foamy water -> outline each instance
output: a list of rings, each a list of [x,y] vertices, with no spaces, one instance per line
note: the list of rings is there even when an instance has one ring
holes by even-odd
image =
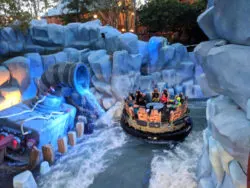
[[[105,158],[105,154],[109,151],[121,147],[126,141],[126,136],[123,132],[120,127],[112,127],[98,130],[92,135],[82,140],[73,148],[66,155],[59,159],[53,167],[51,172],[45,176],[39,179],[38,187],[49,188],[85,188],[92,184],[96,176],[107,168],[112,159]],[[115,153],[114,155],[119,155],[119,153]]]
[[[108,114],[100,121],[108,125],[99,126],[91,136],[86,136],[73,148],[65,155],[56,162],[50,173],[42,177],[38,178],[38,186],[44,188],[130,188],[128,187],[143,188],[147,187],[154,188],[196,188],[197,186],[195,173],[199,157],[201,155],[203,142],[202,137],[202,131],[206,123],[204,112],[199,109],[190,111],[194,121],[194,128],[190,135],[182,142],[178,143],[174,142],[160,145],[150,144],[139,139],[126,135],[118,124],[115,126],[112,120],[112,113]]]
[[[149,188],[196,188],[197,186],[196,178],[195,173],[199,157],[202,151],[202,132],[192,132],[182,144],[181,142],[178,146],[171,150],[156,151],[152,160],[151,165],[151,176]]]

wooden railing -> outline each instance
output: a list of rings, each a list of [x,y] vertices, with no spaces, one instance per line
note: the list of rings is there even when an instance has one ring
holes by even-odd
[[[139,107],[138,114],[138,120],[144,121],[147,122],[153,122],[157,123],[162,121],[162,112],[158,112],[158,110],[154,110],[154,109],[151,111],[150,116],[147,112],[145,107]],[[171,111],[170,114],[169,122],[173,122],[180,118],[185,114],[187,110],[188,104],[185,102],[184,104],[176,108],[176,110]],[[129,107],[127,103],[125,101],[125,109],[127,113],[130,116],[134,118],[135,116],[133,109],[134,108]]]
[[[176,108],[176,110],[170,112],[170,116],[169,121],[172,122],[173,122],[180,118],[184,115],[185,112],[186,114],[187,108],[187,103],[184,103],[184,104]]]

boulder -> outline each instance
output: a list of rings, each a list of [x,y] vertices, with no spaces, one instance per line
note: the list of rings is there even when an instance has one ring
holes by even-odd
[[[218,97],[214,99],[210,99],[212,104],[210,105],[210,109],[215,112],[209,114],[214,114],[216,115],[210,117],[209,122],[210,120],[212,131],[213,137],[222,145],[225,151],[229,153],[233,158],[240,162],[240,163],[245,172],[248,164],[248,157],[250,144],[249,140],[250,134],[250,123],[245,114],[242,110],[238,109],[238,107],[231,99],[224,97]],[[214,110],[212,110],[211,106],[213,106]]]
[[[3,56],[8,56],[9,54],[9,46],[7,42],[5,41],[0,41],[0,55]]]
[[[209,52],[215,45],[219,40],[211,40],[213,41],[208,41],[200,43],[194,50],[195,56],[197,60],[197,62],[201,65],[206,64],[207,57]]]
[[[20,103],[21,102],[21,98],[22,98],[20,90],[16,87],[11,87],[9,88],[2,88],[0,91],[0,111],[5,109],[10,108],[10,107]]]
[[[19,103],[20,101],[21,103],[21,93],[19,89],[20,88],[14,87],[3,87],[5,88],[1,88],[0,91],[0,96],[5,97],[3,98],[7,101],[6,102],[8,101],[11,106]]]
[[[247,177],[240,165],[236,160],[234,160],[230,162],[229,167],[230,174],[234,185],[237,188],[246,188],[247,186]]]
[[[193,85],[192,91],[193,93],[193,98],[196,98],[198,99],[201,98],[199,99],[204,98],[203,92],[202,91],[200,85]]]
[[[16,188],[37,188],[37,185],[33,176],[31,172],[27,170],[23,172],[15,176],[14,175],[13,182],[13,187]]]
[[[167,45],[168,42],[166,38],[162,37],[151,37],[148,43],[149,61],[148,68],[147,72],[150,73],[157,71],[162,67],[162,64],[164,64],[164,60],[166,59],[160,60],[159,60],[161,56],[162,57],[164,58],[164,56],[165,55],[163,51],[161,53],[162,55],[160,56],[160,50]]]
[[[50,66],[51,66],[55,64],[56,64],[56,59],[54,55],[54,54],[50,55],[42,55],[41,58],[42,56],[43,68],[45,72]]]
[[[209,128],[206,128],[203,132],[203,138],[204,146],[204,150],[207,150],[208,152],[209,148],[209,137],[211,136],[211,132]]]
[[[121,75],[128,74],[131,72],[140,72],[142,61],[142,56],[139,54],[135,54],[129,55],[127,51],[123,50],[124,51],[116,51],[113,55],[113,67],[112,74],[115,75]]]
[[[12,78],[11,80],[12,85],[18,85],[21,91],[23,91],[29,87],[30,83],[30,60],[26,58],[20,56],[8,60],[3,63],[3,65],[7,67],[9,71]]]
[[[208,151],[204,146],[203,150],[202,155],[199,161],[198,165],[197,178],[200,179],[208,177],[210,177],[211,173],[211,168],[212,168],[211,164],[209,160],[209,156]]]
[[[174,99],[175,93],[174,88],[168,88],[168,91],[172,99],[173,97]]]
[[[47,24],[47,20],[45,19],[38,20],[36,19],[32,19],[30,23],[31,26],[38,25],[46,25]]]
[[[8,69],[4,66],[0,66],[0,86],[9,81],[10,81],[10,73]]]
[[[164,91],[162,90],[166,89],[166,83],[164,82],[158,82],[157,85],[157,87],[159,91]]]
[[[250,99],[248,99],[247,104],[247,111],[246,109],[247,113],[247,119],[250,120]]]
[[[120,120],[122,114],[123,108],[123,103],[121,102],[116,102],[115,105],[112,106],[102,117],[97,120],[95,124],[96,124],[96,127],[103,126],[103,125],[107,125],[108,127],[113,126],[114,121]]]
[[[100,28],[100,33],[106,38],[99,38],[98,40],[99,46],[98,44],[97,48],[103,48],[107,50],[109,52],[107,53],[112,53],[118,50],[119,48],[118,38],[121,34],[118,30],[110,26],[105,26]]]
[[[44,53],[45,49],[44,47],[37,45],[30,44],[26,44],[24,47],[25,52],[29,53],[29,52]]]
[[[183,89],[184,90],[182,85],[176,85],[174,88],[175,94],[178,94],[183,93]]]
[[[135,82],[135,81],[139,75],[139,73],[129,73],[131,74],[123,75],[118,75],[112,76],[111,83],[111,85],[112,91],[114,95],[117,99],[121,101],[124,100],[133,89]]]
[[[22,42],[16,41],[12,42],[8,41],[8,46],[10,54],[11,53],[15,53],[22,52],[24,49],[24,43]]]
[[[154,81],[154,77],[149,75],[147,76],[140,76],[139,81],[138,89],[139,89],[143,92],[152,92],[152,90],[155,86],[156,88],[157,80]]]
[[[215,188],[215,186],[212,181],[211,178],[207,177],[208,178],[204,178],[199,181],[198,188]]]
[[[216,39],[220,38],[216,32],[216,29],[214,23],[214,6],[213,6],[209,8],[198,17],[197,21],[200,27],[210,40]]]
[[[229,167],[228,167],[230,162],[234,159],[227,151],[226,152],[222,145],[218,142],[217,143],[217,147],[219,151],[220,155],[221,163],[225,172],[228,174],[229,174]]]
[[[142,58],[142,64],[147,64],[147,63],[149,60],[148,44],[147,42],[139,40],[138,42],[139,54],[141,54]]]
[[[108,96],[112,96],[111,86],[108,84],[104,82],[100,81],[95,77],[97,76],[93,76],[92,78],[92,82],[94,86],[96,89],[97,90],[102,93],[105,94],[110,95]]]
[[[215,171],[216,178],[218,183],[221,184],[223,180],[224,175],[224,171],[222,166],[220,158],[220,154],[217,147],[216,141],[211,137],[209,139],[209,159],[211,163],[214,173]]]
[[[92,45],[90,44],[99,39],[100,37],[100,28],[101,24],[99,20],[95,20],[93,21],[92,21],[80,24],[78,27],[78,31],[79,35],[78,40],[80,41],[79,43],[86,47]]]
[[[39,53],[28,53],[24,55],[24,56],[30,60],[30,74],[32,78],[38,78],[42,76],[40,75],[42,75],[44,71],[43,67],[42,58]]]
[[[112,98],[104,98],[102,101],[102,103],[103,107],[107,110],[111,108],[116,102],[116,99]]]
[[[189,80],[184,82],[183,81],[183,85],[182,83],[184,90],[184,95],[189,97],[190,98],[194,98],[194,92],[193,88],[194,82],[193,80]]]
[[[50,167],[48,162],[47,161],[43,161],[40,165],[40,174],[43,175],[47,174],[50,170]]]
[[[125,33],[123,34],[118,37],[119,43],[119,49],[121,50],[125,50],[130,54],[137,54],[139,53],[138,36],[132,33]]]
[[[194,74],[195,78],[195,82],[198,83],[198,80],[201,75],[205,73],[204,72],[201,66],[200,65],[196,65],[195,68],[195,76]]]
[[[179,43],[176,43],[171,45],[175,50],[175,53],[174,58],[176,62],[181,62],[179,61],[186,60],[188,57],[188,53],[187,49],[184,45]]]
[[[79,36],[78,40],[82,42],[88,42],[90,41],[89,28],[85,25],[87,24],[79,24],[78,29]]]
[[[161,72],[155,72],[151,74],[152,78],[154,82],[161,82],[162,80],[162,76]]]
[[[32,38],[32,42],[35,44],[40,45],[50,45],[48,32],[48,28],[47,25],[32,25],[30,29],[31,33],[30,33]]]
[[[233,184],[231,176],[227,174],[226,173],[223,181],[223,182],[220,186],[220,188],[235,188],[234,184]]]
[[[92,69],[97,79],[104,82],[110,83],[111,75],[111,71],[112,67],[109,54],[108,56],[105,50],[99,50],[91,53],[88,57],[88,62],[89,62]]]
[[[176,76],[176,82],[178,83],[182,83],[182,82],[192,78],[194,75],[194,70],[195,66],[193,62],[189,61],[185,61],[185,62],[180,63],[180,67],[177,69]]]
[[[236,1],[232,0],[217,0],[214,6],[213,19],[216,31],[216,32],[220,38],[227,40],[231,43],[236,44],[246,45],[250,45],[250,32],[249,34],[250,27],[248,23],[249,23],[249,16],[250,2],[246,0],[240,0]],[[234,25],[233,29],[232,25]]]
[[[197,82],[200,86],[202,90],[203,95],[206,97],[211,97],[216,96],[219,94],[215,92],[209,87],[208,81],[206,77],[206,74],[204,73],[202,74],[197,78]]]
[[[207,8],[209,8],[214,5],[214,0],[208,0],[207,4]]]
[[[64,63],[68,62],[67,54],[64,52],[59,52],[55,54],[54,55],[56,63]]]
[[[176,71],[173,69],[167,69],[162,71],[162,75],[163,81],[167,83],[168,87],[171,87],[175,85],[176,83]]]
[[[17,40],[16,33],[13,28],[9,27],[5,27],[1,29],[0,32],[0,36],[1,40],[12,42],[16,42]]]
[[[80,52],[80,62],[84,62],[83,63],[88,65],[89,63],[88,58],[91,53],[90,49],[86,49],[78,51]]]
[[[65,47],[72,47],[75,45],[72,45],[78,41],[78,36],[79,36],[78,32],[78,28],[80,24],[81,23],[69,23],[71,24],[67,24],[64,29],[65,35]]]
[[[65,37],[64,26],[56,24],[47,24],[46,27],[47,25],[49,40],[49,44],[52,45],[64,46],[65,42]]]
[[[201,62],[202,67],[205,73],[209,84],[209,87],[218,93],[229,96],[231,98],[246,111],[247,101],[250,97],[250,88],[246,87],[245,83],[248,83],[250,69],[248,60],[250,57],[249,53],[250,48],[249,46],[231,45],[224,45],[226,46],[216,47],[210,49],[207,55],[207,60]],[[197,49],[196,54],[203,54],[203,50],[199,47],[200,50]],[[208,42],[209,46],[212,42]]]
[[[69,62],[75,63],[79,62],[80,58],[80,51],[76,50],[78,49],[70,48],[66,48],[62,51],[65,52],[67,54],[67,58]]]

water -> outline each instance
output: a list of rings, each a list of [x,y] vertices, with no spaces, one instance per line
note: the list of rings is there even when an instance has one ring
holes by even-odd
[[[58,160],[50,173],[42,177],[37,178],[39,187],[46,188],[86,188],[128,188],[132,187],[139,188],[192,188],[197,187],[195,173],[197,162],[202,150],[202,130],[206,127],[205,112],[205,102],[191,102],[190,107],[194,123],[194,129],[184,142],[171,142],[155,145],[130,136],[124,133],[120,127],[115,124],[107,128],[103,128],[96,130],[94,134],[84,138],[75,147],[71,149],[69,153]]]

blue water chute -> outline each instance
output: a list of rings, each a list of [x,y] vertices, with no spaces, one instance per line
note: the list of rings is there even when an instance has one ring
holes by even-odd
[[[82,95],[86,92],[85,91],[89,89],[90,78],[88,70],[86,66],[82,63],[60,63],[50,66],[44,73],[41,77],[41,81],[42,85],[40,89],[45,90],[51,87],[57,87],[59,86],[64,87],[68,87],[72,88],[81,95]]]

